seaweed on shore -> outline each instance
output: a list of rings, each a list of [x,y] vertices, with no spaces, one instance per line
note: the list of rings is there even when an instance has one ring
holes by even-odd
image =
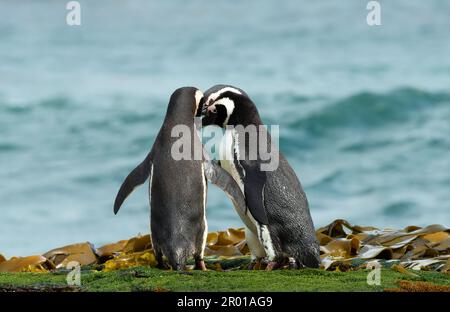
[[[375,265],[390,267],[398,271],[406,268],[416,270],[432,270],[446,273],[450,272],[450,229],[436,224],[425,227],[409,226],[401,230],[389,229],[382,229],[352,225],[345,220],[339,219],[322,228],[317,229],[316,234],[320,246],[323,269],[334,271],[345,271],[371,267]],[[56,272],[60,270],[65,270],[77,264],[81,265],[82,269],[89,269],[109,271],[139,266],[148,266],[155,267],[157,263],[152,248],[151,235],[140,235],[135,237],[106,245],[96,248],[88,242],[69,245],[53,249],[41,255],[36,255],[25,257],[13,257],[7,260],[0,253],[0,272]],[[245,232],[242,228],[238,229],[229,229],[225,231],[212,232],[208,234],[205,252],[208,268],[214,270],[237,270],[245,267],[249,260],[249,250],[245,240]]]

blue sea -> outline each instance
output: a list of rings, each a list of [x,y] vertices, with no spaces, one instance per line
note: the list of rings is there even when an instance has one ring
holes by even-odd
[[[81,26],[67,26],[65,1],[1,0],[0,5],[0,252],[7,256],[36,254],[70,243],[89,241],[97,246],[150,231],[147,186],[139,188],[127,201],[116,217],[112,211],[113,201],[123,179],[147,154],[162,123],[170,94],[180,86],[192,85],[204,90],[220,82],[242,87],[254,100],[265,123],[280,125],[280,148],[296,171],[307,193],[315,226],[322,226],[340,217],[354,224],[388,227],[403,227],[409,225],[450,224],[450,1],[381,0],[381,26],[367,26],[367,0],[332,1],[188,1],[95,1],[81,0]],[[242,225],[229,200],[216,187],[210,187],[207,212],[210,231]]]

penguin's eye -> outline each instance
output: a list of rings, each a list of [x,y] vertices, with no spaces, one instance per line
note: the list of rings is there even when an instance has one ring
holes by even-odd
[[[211,106],[207,109],[210,113],[215,113],[213,114],[217,113],[217,110],[216,106]]]

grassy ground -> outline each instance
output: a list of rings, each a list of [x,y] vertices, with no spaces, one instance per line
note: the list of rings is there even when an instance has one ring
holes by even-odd
[[[368,271],[362,270],[343,272],[332,272],[315,269],[291,270],[280,270],[271,272],[242,270],[221,272],[217,271],[195,271],[182,273],[162,270],[146,267],[137,267],[128,269],[109,272],[102,272],[90,270],[81,270],[81,288],[68,288],[66,281],[66,272],[46,273],[0,273],[0,291],[25,290],[53,291],[57,290],[70,291],[192,291],[344,291],[382,291],[387,288],[398,288],[400,280],[423,281],[436,285],[445,285],[450,288],[450,280],[449,275],[435,272],[414,272],[417,276],[399,273],[391,269],[381,269],[381,285],[370,286],[366,283]]]

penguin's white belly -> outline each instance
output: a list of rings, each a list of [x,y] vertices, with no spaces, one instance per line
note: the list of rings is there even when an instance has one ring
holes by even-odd
[[[247,209],[247,213],[243,213],[240,209],[235,208],[235,209],[239,216],[246,226],[245,232],[246,236],[246,240],[253,257],[256,258],[262,258],[266,256],[266,253],[261,243],[258,239],[258,230],[257,230],[259,226],[256,221]],[[227,171],[233,178],[238,184],[242,192],[244,193],[244,186],[235,167],[233,163],[227,160],[221,160],[221,167]]]
[[[233,178],[236,181],[242,192],[244,195],[244,186],[242,181],[238,173],[236,168],[232,162],[228,160],[221,160],[221,167],[227,171]],[[256,235],[256,221],[251,215],[249,211],[245,213],[235,207],[236,212],[237,212],[241,219],[247,227],[249,227]]]
[[[227,171],[233,178],[239,186],[244,195],[244,185],[239,174],[234,162],[235,154],[234,147],[235,149],[234,135],[233,131],[226,130],[225,134],[224,141],[222,141],[222,146],[220,154],[221,162],[221,167]],[[243,222],[249,230],[245,232],[251,232],[254,239],[246,239],[253,254],[258,257],[263,257],[264,250],[257,238],[258,236],[258,229],[259,225],[248,210],[246,214],[235,207],[235,209]]]
[[[260,225],[247,209],[246,214],[235,207],[235,209],[248,230],[246,230],[247,243],[253,256],[259,258],[265,257],[267,255],[271,261],[275,256],[275,254],[268,229],[266,225]],[[235,154],[235,138],[238,139],[232,131],[227,130],[225,133],[225,141],[222,142],[221,155],[221,167],[229,173],[238,184],[243,194],[245,194],[244,189],[244,185],[234,162]]]
[[[238,184],[242,192],[244,192],[244,186],[236,168],[234,164],[232,161],[226,160],[221,160],[221,167],[227,171],[233,178]]]
[[[220,161],[221,167],[227,171],[233,178],[236,181],[242,192],[245,196],[243,180],[242,181],[234,162],[235,156],[235,147],[236,145],[235,140],[236,136],[233,130],[226,130],[223,139],[221,143],[220,154]],[[246,214],[235,207],[235,209],[243,222],[258,238],[257,229],[257,225],[256,221],[248,210]]]

